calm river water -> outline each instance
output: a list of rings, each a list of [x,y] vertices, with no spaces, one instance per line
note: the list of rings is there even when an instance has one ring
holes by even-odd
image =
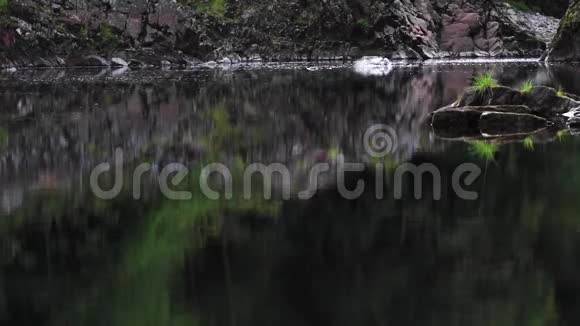
[[[431,112],[456,100],[477,72],[492,71],[501,84],[519,88],[526,80],[580,94],[580,66],[527,63],[477,63],[395,67],[387,76],[362,76],[346,66],[291,65],[192,71],[25,71],[0,74],[0,323],[4,325],[544,325],[578,325],[580,321],[580,170],[580,137],[567,130],[543,132],[487,142],[473,139],[442,139],[432,132],[426,120]],[[319,183],[318,191],[306,200],[297,195],[308,185],[310,168],[317,163],[328,163],[332,170],[340,160],[360,162],[373,169],[347,174],[346,183],[350,190],[364,180],[365,190],[354,199],[346,199],[331,175]],[[272,199],[264,199],[265,188],[257,184],[249,200],[240,195],[244,170],[253,163],[286,165],[292,184],[288,198],[284,198],[284,185],[274,181]],[[99,163],[115,161],[115,148],[123,151],[123,186],[113,199],[100,199],[91,189],[89,175]],[[441,173],[441,183],[425,177],[422,197],[416,199],[411,185],[405,185],[400,197],[395,196],[396,180],[391,173],[404,163],[431,163]],[[233,199],[224,199],[225,181],[212,177],[209,184],[223,195],[211,200],[198,189],[202,167],[215,162],[225,165],[233,176]],[[188,200],[168,200],[158,185],[159,171],[173,162],[189,167],[189,174],[172,190],[190,191]],[[464,188],[479,194],[476,200],[461,199],[452,186],[452,172],[463,163],[475,164],[483,171],[474,183]],[[369,127],[380,124],[389,129],[390,149],[380,157],[370,157],[363,140]],[[140,163],[150,163],[152,168],[137,184],[141,198],[134,199],[133,170]],[[377,199],[376,188],[381,185],[385,195]],[[113,176],[107,173],[102,182],[112,184]],[[438,185],[442,197],[433,196]]]

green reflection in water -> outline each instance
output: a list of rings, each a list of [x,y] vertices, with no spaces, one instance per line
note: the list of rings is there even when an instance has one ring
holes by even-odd
[[[75,301],[54,321],[54,325],[70,324],[81,325],[150,325],[154,326],[169,325],[195,325],[199,323],[186,306],[179,306],[179,273],[183,270],[184,258],[205,247],[207,239],[220,233],[221,218],[226,214],[237,214],[250,213],[276,217],[279,204],[275,201],[265,201],[260,190],[249,200],[242,199],[241,182],[245,164],[241,158],[234,154],[230,169],[233,177],[234,197],[230,200],[210,200],[198,190],[201,165],[190,169],[191,179],[179,186],[182,190],[192,190],[193,197],[186,201],[166,201],[156,210],[139,223],[134,234],[123,250],[118,267],[93,285],[88,294]],[[211,162],[223,158],[224,154],[234,152],[238,149],[241,131],[230,123],[228,114],[223,106],[217,105],[210,112],[212,130],[206,141],[207,151],[205,160]]]
[[[258,199],[245,200],[241,198],[241,191],[234,191],[234,197],[230,200],[210,200],[198,191],[193,191],[193,199],[185,201],[167,201],[141,223],[123,251],[122,257],[115,271],[96,283],[86,295],[72,303],[53,324],[58,325],[70,323],[77,325],[197,325],[196,318],[184,307],[180,307],[175,283],[179,278],[176,274],[182,271],[185,257],[204,247],[208,238],[215,236],[220,232],[221,218],[226,214],[238,214],[249,213],[276,216],[278,209],[278,202],[262,200],[262,196],[254,196]],[[241,179],[240,169],[233,169],[234,180]],[[191,181],[192,186],[200,183],[196,176]],[[200,176],[200,168],[193,170],[192,175]]]
[[[498,145],[494,143],[490,142],[482,141],[474,141],[469,143],[470,145],[470,152],[475,156],[481,159],[488,161],[493,161],[495,154],[498,150]]]
[[[527,136],[523,141],[524,148],[529,151],[533,151],[534,149],[534,141],[532,136]]]

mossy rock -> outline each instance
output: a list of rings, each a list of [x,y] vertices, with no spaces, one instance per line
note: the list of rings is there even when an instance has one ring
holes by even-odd
[[[504,86],[497,86],[488,91],[482,92],[475,90],[468,90],[455,105],[456,107],[475,106],[527,106],[531,111],[530,113],[546,118],[550,118],[568,112],[576,107],[580,106],[580,103],[569,97],[565,96],[560,96],[556,89],[542,86],[534,87],[529,92],[524,92]]]
[[[580,0],[573,0],[561,22],[558,32],[553,41],[546,59],[553,62],[562,61],[580,61]]]
[[[580,110],[580,103],[566,94],[562,96],[560,91],[553,88],[541,86],[532,88],[524,92],[503,86],[497,86],[486,90],[468,89],[457,102],[432,113],[431,124],[436,135],[444,138],[472,137],[485,136],[502,137],[506,135],[523,134],[531,134],[552,126],[563,126],[566,117],[570,118],[570,113]]]

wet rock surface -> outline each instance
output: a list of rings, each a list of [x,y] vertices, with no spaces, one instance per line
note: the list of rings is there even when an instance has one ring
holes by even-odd
[[[516,133],[531,133],[546,127],[548,123],[547,119],[530,114],[498,112],[484,112],[481,117],[479,122],[481,134],[488,135],[502,134],[506,130],[510,130]]]
[[[525,92],[516,90],[508,87],[499,86],[486,90],[467,90],[458,101],[433,113],[431,119],[431,124],[435,132],[444,137],[462,137],[507,135],[525,133],[533,133],[555,124],[562,126],[567,119],[569,125],[576,123],[574,112],[580,109],[580,102],[573,99],[573,95],[569,95],[553,88],[540,86]]]
[[[490,105],[501,106],[524,106],[530,108],[530,113],[544,117],[553,117],[559,114],[563,114],[579,106],[580,103],[567,96],[562,96],[558,95],[558,91],[554,88],[538,86],[533,88],[530,92],[523,92],[507,87],[495,87],[491,90],[487,92],[471,91],[467,91],[461,99],[456,105],[457,107]]]
[[[165,60],[172,65],[188,66],[198,62],[228,60],[233,63],[247,61],[348,60],[366,55],[380,55],[395,59],[413,60],[448,57],[539,56],[546,48],[546,44],[554,35],[558,19],[536,15],[527,16],[500,4],[477,1],[397,0],[390,2],[332,0],[321,2],[307,2],[290,0],[273,2],[254,0],[241,2],[227,1],[214,5],[204,2],[161,0],[76,1],[66,0],[15,0],[10,2],[0,21],[0,62],[4,67],[23,66],[71,66],[87,55],[98,55],[108,61],[114,57],[130,62],[135,59],[147,65],[160,66]]]

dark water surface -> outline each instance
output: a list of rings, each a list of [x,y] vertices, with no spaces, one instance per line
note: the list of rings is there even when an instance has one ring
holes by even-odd
[[[490,142],[439,139],[424,121],[430,112],[454,101],[468,85],[470,76],[490,69],[503,85],[518,87],[528,80],[580,94],[580,65],[545,66],[533,63],[480,64],[397,67],[388,76],[361,76],[344,67],[295,67],[184,72],[160,72],[32,71],[0,74],[0,325],[577,325],[580,321],[580,170],[580,138],[568,131],[546,131],[522,138]],[[347,176],[349,186],[359,179],[366,182],[365,192],[355,200],[344,199],[333,181],[324,182],[311,200],[299,200],[294,189],[305,189],[309,166],[316,162],[334,162],[343,157],[349,161],[385,166],[384,199],[376,199],[376,168]],[[248,201],[238,194],[243,168],[254,162],[286,164],[294,184],[290,200],[281,200],[275,184],[274,199],[266,200],[258,189]],[[194,189],[192,199],[177,202],[164,198],[156,185],[156,173],[145,175],[141,200],[133,200],[131,193],[132,167],[149,161],[156,170],[173,162],[185,163],[191,171],[181,189]],[[442,173],[442,199],[436,200],[431,192],[433,180],[424,180],[425,195],[415,200],[412,187],[406,187],[401,198],[395,200],[392,171],[405,162],[434,164]],[[88,174],[100,162],[111,162],[116,148],[123,149],[126,169],[124,190],[112,200],[98,199],[90,190]],[[219,161],[233,171],[234,199],[209,200],[196,187],[202,166]],[[396,144],[385,158],[368,158],[362,140],[367,127],[380,123],[396,131]],[[479,192],[478,200],[462,200],[452,190],[451,175],[458,164],[476,163],[484,172],[469,189]]]

